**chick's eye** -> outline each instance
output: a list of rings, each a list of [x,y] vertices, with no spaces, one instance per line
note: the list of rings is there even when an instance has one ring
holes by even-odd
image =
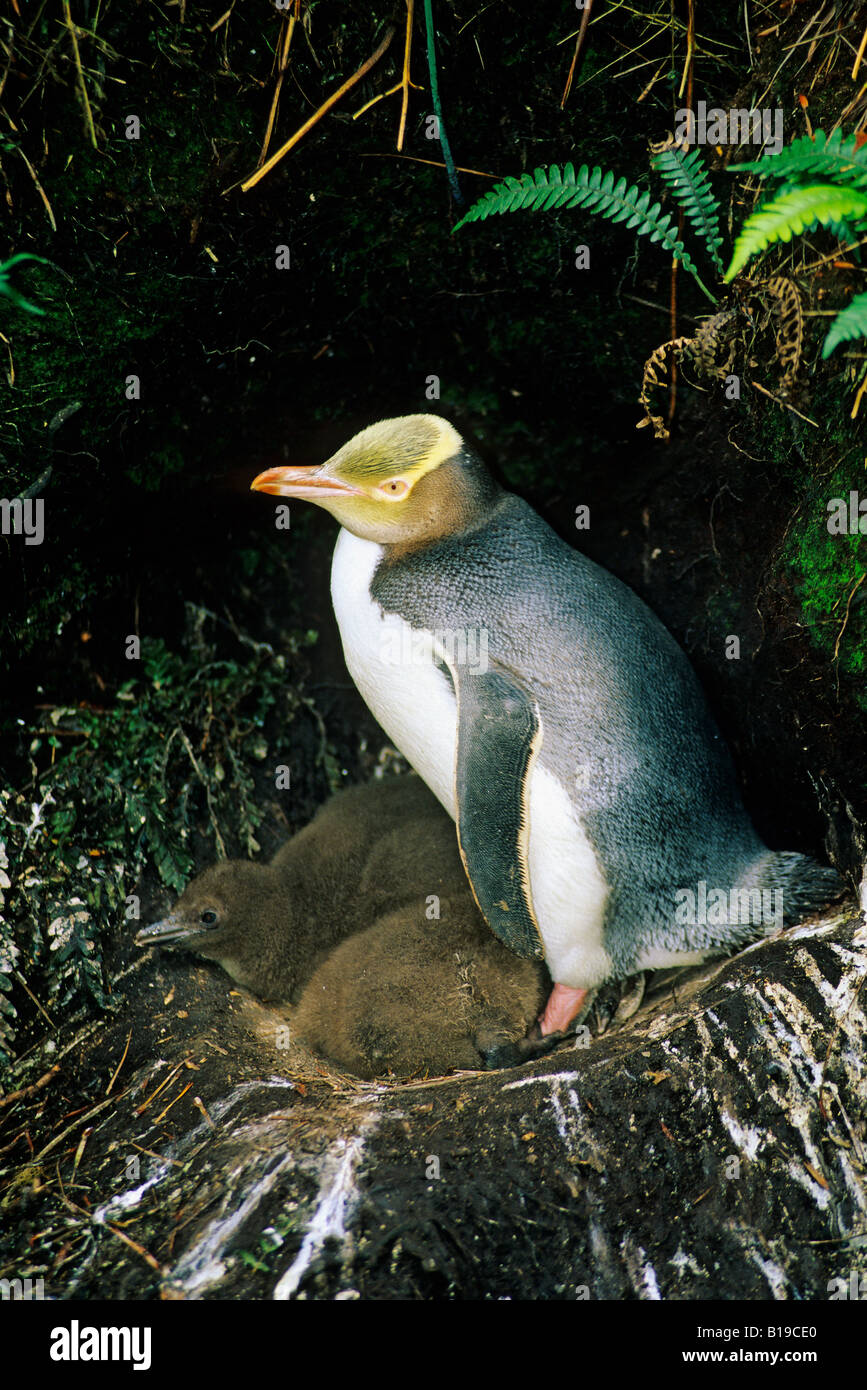
[[[390,497],[399,497],[404,495],[408,489],[406,482],[401,479],[392,479],[385,482],[382,486],[382,490]]]
[[[203,911],[200,916],[200,922],[206,926],[214,926],[217,922],[217,913],[213,910],[208,909]]]

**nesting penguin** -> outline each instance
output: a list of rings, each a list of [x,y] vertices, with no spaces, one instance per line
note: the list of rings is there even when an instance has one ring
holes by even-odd
[[[332,563],[331,593],[348,669],[374,716],[456,822],[461,854],[477,903],[493,932],[523,958],[545,958],[555,985],[541,1022],[544,1034],[565,1028],[600,982],[650,967],[688,964],[740,947],[761,933],[769,893],[778,925],[824,905],[842,890],[837,873],[800,854],[771,852],[759,839],[743,807],[732,763],[688,660],[664,626],[626,585],[562,541],[526,502],[501,488],[449,421],[421,413],[380,422],[361,431],[321,466],[269,468],[251,484],[258,491],[316,501],[342,524]]]
[[[451,1069],[510,1066],[548,1049],[548,1043],[525,1038],[551,984],[539,963],[519,958],[493,938],[471,897],[451,822],[423,782],[412,775],[341,791],[266,866],[231,860],[207,869],[187,886],[171,916],[137,933],[136,944],[185,948],[219,962],[234,979],[267,1000],[298,1002],[289,1022],[293,1033],[314,1051],[361,1077],[445,1072]]]

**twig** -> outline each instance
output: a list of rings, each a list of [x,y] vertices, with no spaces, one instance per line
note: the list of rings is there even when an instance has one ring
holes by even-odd
[[[695,27],[694,0],[689,0],[688,7],[687,40],[687,53],[680,88],[678,92],[678,98],[682,97],[685,87],[691,91],[692,85],[693,63],[695,44]],[[687,105],[692,105],[688,96]]]
[[[296,23],[300,15],[300,0],[295,0],[295,6],[286,26],[280,53],[278,75],[270,111],[265,135],[257,166],[260,167],[266,158],[274,127],[283,83],[288,64],[289,52]]]
[[[621,297],[670,316],[670,307],[630,293],[624,292]],[[682,313],[680,317],[697,324],[700,320],[695,316]]]
[[[14,56],[15,32],[10,25],[9,34],[9,42],[6,50],[7,54],[7,59],[0,82],[0,97],[1,99],[12,64]]]
[[[73,54],[85,115],[88,130],[93,147],[98,149],[98,144],[90,105],[87,92],[78,44],[76,29],[71,17],[69,0],[63,0],[64,17],[70,36],[73,50]]]
[[[9,368],[6,374],[9,387],[14,387],[15,381],[15,368],[11,342],[4,334],[0,333],[0,339],[6,346],[9,359]]]
[[[818,424],[800,412],[792,405],[780,399],[755,380],[750,379],[750,383],[755,389],[759,391],[777,404],[789,410],[814,428],[819,428]]]
[[[160,1123],[171,1108],[192,1088],[193,1082],[190,1082],[165,1108],[151,1123],[155,1126]]]
[[[856,95],[840,114],[835,123],[835,129],[845,121],[855,110],[861,101],[867,89],[867,83],[864,83]]]
[[[840,644],[848,622],[851,606],[855,593],[867,577],[867,572],[864,572],[856,582],[850,592],[848,598],[844,619],[836,639],[833,660],[836,662],[839,652]]]
[[[130,1029],[122,1057],[114,1073],[111,1078],[106,1091],[106,1095],[110,1094],[114,1084],[126,1058],[128,1052],[132,1033]]]
[[[138,1117],[148,1108],[158,1094],[174,1079],[179,1075],[184,1065],[188,1058],[184,1058],[181,1062],[172,1067],[169,1073],[150,1095],[146,1098],[142,1104],[135,1109],[134,1114]]]
[[[397,142],[397,151],[402,152],[405,134],[408,110],[410,79],[410,65],[414,10],[414,0],[406,0],[407,10],[407,22],[403,66],[401,83],[402,91],[402,99],[400,121]]]
[[[200,1097],[197,1096],[192,1099],[194,1104],[211,1128],[216,1129],[217,1126],[205,1107]]]
[[[679,97],[686,85],[686,107],[691,111],[693,107],[693,92],[695,28],[694,0],[688,0],[687,57]],[[670,337],[673,341],[677,336],[677,277],[679,262],[674,257],[671,264],[670,287]],[[671,426],[676,410],[678,369],[676,357],[672,352],[671,363],[668,420]],[[683,207],[679,205],[677,239],[682,240],[685,222]]]
[[[657,68],[649,83],[645,87],[636,99],[636,104],[641,103],[649,94],[653,87],[662,75],[666,66],[665,60],[657,67]]]
[[[78,1168],[88,1141],[93,1132],[93,1125],[84,1130],[76,1150],[73,1161],[73,1173],[73,1178]]]
[[[60,1065],[55,1065],[35,1082],[28,1086],[0,1097],[0,1109],[16,1101],[28,1098],[46,1086],[61,1070]]]
[[[862,398],[867,390],[867,372],[866,370],[856,394],[850,416],[854,420],[857,416]]]
[[[127,1235],[117,1227],[108,1222],[105,1227],[136,1253],[143,1258],[150,1268],[164,1276],[168,1274],[167,1268],[160,1265],[158,1261],[140,1244]]]
[[[578,60],[584,41],[589,22],[592,5],[592,0],[586,0],[573,56],[560,106],[563,109],[569,96]]]
[[[156,1159],[161,1162],[172,1164],[172,1165],[181,1169],[184,1165],[182,1161],[170,1158],[163,1154],[132,1141],[132,1146],[141,1152]]]
[[[209,26],[209,32],[213,33],[217,31],[223,24],[227,22],[231,15],[234,8],[235,0],[233,1],[228,10],[223,13],[214,23]]]
[[[406,0],[407,8],[407,22],[403,66],[401,80],[388,90],[377,94],[354,113],[352,119],[356,120],[377,103],[399,91],[402,93],[401,113],[397,143],[398,152],[402,151],[405,135],[410,88],[423,89],[410,79],[410,61],[412,38],[414,6],[414,0]]]
[[[863,237],[857,241],[837,248],[818,260],[801,267],[799,273],[804,275],[815,270],[830,261],[835,261],[839,258],[848,254],[867,244],[867,237]],[[838,313],[840,310],[827,311],[829,315]]]
[[[52,1028],[55,1029],[57,1026],[38,999],[29,987],[25,979],[18,970],[14,970],[14,976]]]
[[[122,1092],[116,1097],[110,1097],[102,1101],[92,1108],[85,1114],[77,1117],[41,1150],[34,1157],[34,1163],[38,1163],[53,1149],[82,1124],[93,1118],[110,1105],[124,1098],[127,1092]]]
[[[438,168],[446,168],[444,162],[431,160],[409,155],[390,152],[362,152],[361,158],[373,157],[378,158],[393,158],[416,162]],[[457,171],[476,176],[491,179],[502,179],[504,175],[499,175],[462,166],[455,166]]]
[[[342,84],[268,161],[241,185],[242,192],[247,192],[266,176],[301,139],[341,98],[349,90],[360,81],[379,60],[388,48],[395,33],[395,28],[392,24],[387,31],[382,41],[376,50],[347,81]]]
[[[53,231],[57,232],[57,226],[51,205],[46,194],[32,165],[20,145],[17,148],[29,171],[35,186],[42,200],[47,212],[51,226]]]
[[[851,75],[852,82],[856,80],[858,72],[867,44],[867,26],[865,30],[858,48]]]

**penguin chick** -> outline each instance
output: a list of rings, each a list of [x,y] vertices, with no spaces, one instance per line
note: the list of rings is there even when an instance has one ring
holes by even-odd
[[[469,893],[453,825],[420,778],[408,776],[342,790],[325,803],[313,820],[279,850],[269,865],[231,859],[208,868],[189,883],[169,916],[141,930],[135,938],[137,946],[159,945],[189,950],[219,963],[233,979],[266,1000],[293,1000],[328,951],[338,942],[376,920],[383,913],[422,894]]]
[[[824,906],[844,889],[837,873],[800,854],[770,852],[760,839],[743,805],[732,761],[687,657],[648,607],[618,579],[564,542],[524,500],[502,489],[458,431],[441,416],[418,414],[378,422],[361,431],[320,467],[273,467],[252,481],[255,490],[313,501],[333,514],[341,526],[332,562],[331,591],[348,670],[376,719],[457,823],[461,852],[476,901],[491,929],[514,953],[547,961],[555,986],[541,1025],[544,1034],[566,1027],[598,984],[651,968],[688,964],[738,949],[761,934],[769,916],[778,927]]]
[[[299,1039],[314,1051],[365,1080],[390,1073],[400,1078],[419,1073],[441,1075],[453,1068],[472,1069],[512,1066],[550,1049],[560,1037],[535,1043],[526,1038],[550,987],[547,973],[536,961],[522,960],[493,937],[465,887],[459,896],[439,900],[439,920],[428,920],[429,907],[424,897],[403,906],[341,944],[320,964],[303,992],[292,1021]]]

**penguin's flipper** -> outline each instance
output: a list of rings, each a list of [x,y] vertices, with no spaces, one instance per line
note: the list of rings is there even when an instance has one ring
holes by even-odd
[[[537,706],[509,674],[493,666],[483,674],[468,671],[462,665],[456,673],[458,728],[456,771],[457,828],[461,854],[476,902],[495,935],[514,953],[525,958],[544,958],[544,950],[530,895],[528,863],[529,820],[528,801],[530,772],[541,737],[541,724]]]

